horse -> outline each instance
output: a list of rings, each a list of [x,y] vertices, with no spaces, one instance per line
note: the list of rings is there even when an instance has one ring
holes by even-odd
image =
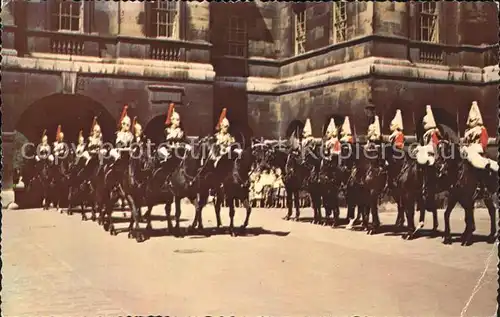
[[[219,229],[222,225],[220,218],[220,210],[222,202],[222,198],[225,197],[226,203],[229,208],[230,222],[229,230],[231,235],[235,237],[234,224],[234,218],[235,212],[234,205],[235,199],[239,199],[242,203],[247,212],[245,220],[240,229],[243,230],[248,226],[251,210],[249,199],[250,175],[256,159],[254,147],[250,146],[247,147],[243,146],[243,150],[238,155],[233,145],[228,153],[221,158],[216,167],[210,167],[207,169],[201,168],[199,177],[195,180],[199,195],[196,204],[195,218],[190,228],[192,230],[203,229],[201,212],[207,202],[210,190],[214,190],[216,194],[215,210],[217,219],[217,226]],[[213,139],[209,138],[207,143],[213,146]],[[204,160],[206,165],[212,163],[205,160]]]
[[[387,181],[387,173],[384,168],[385,163],[381,156],[381,151],[380,146],[372,143],[369,143],[361,148],[360,144],[356,144],[357,148],[356,151],[355,166],[348,181],[349,190],[347,196],[348,203],[358,205],[358,215],[361,214],[362,218],[363,228],[367,230],[367,234],[374,234],[380,225],[378,213],[378,202]],[[370,213],[372,216],[372,221],[371,226],[368,221]],[[359,155],[359,150],[363,151],[363,155]]]
[[[487,207],[490,218],[490,233],[487,239],[488,243],[493,243],[496,239],[496,209],[493,203],[492,196],[496,193],[497,181],[494,173],[489,170],[478,170],[470,164],[470,162],[462,157],[459,144],[453,143],[446,141],[442,141],[441,145],[444,155],[442,156],[443,163],[439,171],[440,179],[449,186],[448,194],[448,203],[444,214],[445,228],[443,236],[443,244],[451,244],[450,221],[450,216],[453,209],[458,202],[465,209],[465,221],[466,227],[461,236],[461,246],[468,246],[472,244],[473,234],[475,230],[474,211],[474,203],[477,198],[476,191],[480,183],[484,182],[486,186],[486,192],[483,198]]]
[[[139,223],[141,219],[139,210],[136,208],[134,199],[132,194],[134,185],[133,160],[131,159],[132,151],[130,148],[123,148],[117,149],[120,153],[120,157],[104,171],[104,177],[103,196],[105,203],[105,210],[100,215],[100,219],[104,229],[113,235],[116,231],[112,222],[111,214],[118,199],[126,200],[131,210],[132,214],[128,230],[128,238],[134,238],[139,242],[144,240],[144,237],[140,230]]]
[[[164,209],[167,219],[168,231],[173,233],[173,228],[170,215],[172,202],[175,201],[176,211],[176,229],[179,229],[180,215],[181,214],[180,203],[182,198],[187,197],[192,201],[196,198],[197,192],[192,187],[191,182],[193,178],[189,175],[194,175],[199,167],[199,158],[194,151],[195,150],[184,145],[180,145],[174,152],[175,154],[170,157],[166,162],[161,164],[153,169],[144,189],[144,197],[143,204],[147,205],[147,210],[143,217],[147,223],[146,232],[149,232],[151,228],[151,220],[150,216],[153,206],[158,203],[165,203]]]
[[[70,174],[71,164],[74,160],[74,151],[68,149],[66,155],[59,157],[56,156],[54,163],[51,169],[51,183],[52,201],[56,209],[62,213],[61,205],[67,203],[69,194]]]
[[[341,158],[339,155],[331,153],[325,153],[321,159],[319,170],[319,190],[325,210],[325,220],[324,224],[327,224],[328,219],[332,216],[332,227],[335,227],[338,222],[339,212],[339,193],[343,182],[345,182],[345,174],[341,168]]]
[[[407,221],[407,234],[402,237],[411,240],[417,232],[415,226],[414,220],[415,206],[418,201],[421,205],[421,195],[420,191],[422,186],[422,181],[419,168],[416,160],[412,159],[407,151],[403,149],[398,149],[392,146],[386,146],[385,149],[387,165],[387,189],[397,204],[397,217],[395,226],[400,227],[404,225],[405,216]],[[425,210],[421,211],[425,213]]]

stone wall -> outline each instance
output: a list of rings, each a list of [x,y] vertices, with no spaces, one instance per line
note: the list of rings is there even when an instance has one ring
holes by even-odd
[[[321,136],[322,127],[326,116],[336,113],[352,116],[351,123],[355,122],[355,130],[359,133],[366,130],[368,124],[365,119],[364,110],[369,101],[370,95],[370,80],[359,80],[294,92],[288,93],[278,97],[274,96],[253,94],[249,98],[249,120],[253,130],[258,132],[256,136],[267,138],[275,138],[284,137],[285,132],[289,123],[295,119],[305,120],[306,118],[310,118],[312,122],[313,134],[318,137]]]
[[[415,124],[420,124],[420,120],[425,113],[425,106],[429,104],[438,112],[447,114],[452,128],[456,129],[458,123],[459,131],[462,136],[465,130],[467,117],[472,101],[478,101],[483,116],[483,120],[491,136],[494,137],[498,121],[495,104],[498,103],[497,98],[492,92],[496,85],[486,86],[475,86],[447,83],[432,83],[397,80],[374,79],[372,83],[372,99],[377,113],[380,117],[383,132],[388,133],[390,123],[397,109],[402,109],[405,133],[415,135]]]

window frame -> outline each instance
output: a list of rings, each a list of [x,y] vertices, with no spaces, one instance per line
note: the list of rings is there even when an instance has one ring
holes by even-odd
[[[428,1],[430,2],[423,2],[419,3],[419,7],[418,26],[419,24],[418,32],[418,36],[420,41],[427,43],[433,43],[435,44],[440,43],[440,13],[441,9],[438,2]],[[426,5],[435,5],[433,13],[426,6]]]
[[[348,18],[347,1],[341,1],[337,2],[332,2],[332,27],[331,32],[332,30],[331,37],[332,43],[335,44],[341,43],[347,41]],[[344,11],[344,16],[337,16],[337,9],[340,15],[342,13],[342,8]],[[344,35],[342,35],[343,39],[338,38],[339,33]],[[338,27],[341,27],[341,33],[339,31]],[[338,20],[339,17],[342,20]]]
[[[180,15],[181,9],[180,5],[180,1],[171,2],[169,1],[156,1],[154,2],[145,2],[149,17],[146,21],[147,21],[149,28],[148,36],[154,38],[160,39],[164,39],[179,40],[181,36],[180,30],[180,26],[181,22]],[[174,4],[176,9],[166,8],[161,8],[157,6],[163,4]],[[166,31],[166,35],[158,35],[160,30],[160,26],[164,26]],[[169,15],[171,11],[175,12],[175,16],[172,23],[169,20]],[[165,14],[164,21],[160,21],[160,13]],[[170,37],[168,34],[169,27],[170,23],[172,29]]]
[[[58,0],[53,3],[53,7],[50,13],[50,18],[52,23],[54,23],[53,28],[56,32],[71,33],[85,33],[85,6],[88,2],[83,2],[66,1]],[[76,30],[71,29],[72,20],[78,17],[78,29]],[[61,28],[62,23],[65,18],[69,20],[69,24],[70,28],[68,29]],[[79,6],[78,12],[78,16],[72,14],[74,4]],[[63,14],[63,7],[67,5],[69,8],[69,14]]]
[[[248,24],[246,19],[238,15],[231,15],[229,18],[226,36],[227,42],[227,47],[226,56],[239,57],[246,58],[248,54]],[[241,54],[238,54],[238,48],[241,49]],[[235,54],[233,51],[233,48],[237,48]],[[238,39],[241,34],[243,39]],[[232,38],[234,35],[235,39]]]
[[[303,54],[307,52],[307,46],[306,48],[307,40],[307,18],[306,9],[304,8],[294,12],[293,18],[294,20],[294,54],[297,55]],[[300,29],[302,24],[302,30]]]

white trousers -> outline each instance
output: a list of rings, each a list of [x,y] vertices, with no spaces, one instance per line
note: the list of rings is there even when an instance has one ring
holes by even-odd
[[[431,142],[430,144],[424,146],[420,146],[420,145],[416,147],[416,159],[418,164],[423,165],[427,165],[431,166],[434,165],[435,161],[435,154],[433,146]]]
[[[497,172],[499,167],[498,162],[484,157],[482,156],[483,150],[480,144],[472,144],[461,149],[465,154],[466,158],[471,164],[474,167],[480,169],[485,169],[489,163],[490,170]]]

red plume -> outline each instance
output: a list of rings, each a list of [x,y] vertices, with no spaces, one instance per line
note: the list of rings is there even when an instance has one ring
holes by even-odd
[[[128,105],[125,105],[122,111],[121,116],[118,122],[118,128],[120,128],[121,123],[123,119],[124,119],[127,114]]]
[[[80,130],[79,133],[78,138],[83,137],[83,130]]]
[[[135,133],[135,127],[137,120],[137,116],[134,116],[132,124],[131,131],[134,135]]]
[[[166,119],[165,124],[165,125],[169,125],[171,122],[171,117],[173,113],[175,105],[172,103],[171,103],[168,110]]]
[[[223,108],[223,109],[220,115],[216,128],[216,130],[219,130],[221,125],[224,118],[226,118],[227,108]]]
[[[56,141],[60,141],[61,125],[58,125],[57,131],[56,134]]]

